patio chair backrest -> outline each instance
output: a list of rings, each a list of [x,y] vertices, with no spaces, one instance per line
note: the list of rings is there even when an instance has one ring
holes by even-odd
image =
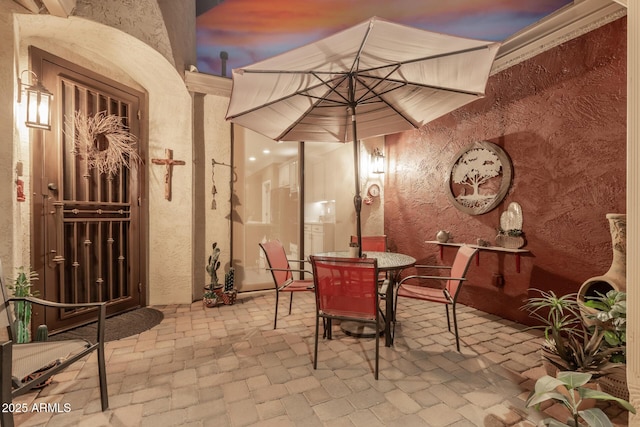
[[[468,246],[461,246],[458,251],[452,265],[449,277],[458,278],[465,278],[472,259],[474,255],[479,249]],[[455,300],[461,287],[462,280],[456,279],[447,280],[446,288],[451,297]]]
[[[290,267],[285,250],[280,241],[276,240],[272,240],[267,242],[259,244],[265,254],[265,258],[270,269],[275,269],[271,271],[276,288],[280,287],[287,282],[293,279],[291,271],[285,271],[290,269]]]
[[[385,252],[388,250],[387,243],[387,235],[372,235],[370,236],[361,236],[362,251],[367,252],[367,251],[374,252]],[[357,236],[351,236],[351,243],[357,243]]]
[[[377,260],[373,258],[358,259],[346,258],[311,256],[314,277],[317,309],[320,313],[331,316],[356,319],[375,320],[378,315],[378,275]]]

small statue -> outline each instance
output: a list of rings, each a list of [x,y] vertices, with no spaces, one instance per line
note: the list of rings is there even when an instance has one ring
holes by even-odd
[[[213,251],[208,260],[208,264],[206,268],[207,273],[209,274],[211,278],[210,282],[209,289],[212,290],[223,286],[218,283],[218,278],[217,271],[220,266],[219,258],[220,254],[220,248],[217,247],[217,242],[214,242],[212,246]]]

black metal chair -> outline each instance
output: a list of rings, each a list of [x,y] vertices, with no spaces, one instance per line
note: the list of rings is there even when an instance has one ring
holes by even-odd
[[[3,407],[11,404],[13,399],[41,386],[41,384],[70,365],[97,350],[100,391],[102,410],[108,409],[108,400],[104,345],[104,329],[106,313],[106,303],[90,303],[72,304],[52,302],[32,297],[8,297],[3,276],[2,265],[0,261],[0,286],[3,300],[0,306],[0,326],[7,328],[9,340],[0,344],[0,361],[2,370],[0,384],[2,403]],[[41,306],[59,308],[84,308],[95,311],[98,321],[96,342],[92,343],[81,339],[76,339],[60,341],[52,341],[32,342],[20,344],[16,343],[16,334],[11,307],[11,302],[24,301]],[[12,412],[3,410],[1,413],[2,427],[12,427],[14,423]]]

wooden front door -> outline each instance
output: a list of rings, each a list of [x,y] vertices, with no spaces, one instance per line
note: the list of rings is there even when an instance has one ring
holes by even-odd
[[[30,54],[33,69],[41,78],[42,82],[54,95],[52,131],[32,130],[32,249],[32,265],[39,275],[37,287],[43,297],[48,300],[71,303],[108,301],[108,315],[145,305],[143,288],[144,254],[141,200],[141,186],[144,168],[141,163],[131,162],[130,168],[119,166],[116,174],[102,173],[88,162],[86,154],[77,144],[75,113],[80,112],[88,119],[99,113],[117,116],[125,129],[136,137],[138,154],[144,159],[139,111],[144,102],[143,94],[42,51],[32,48]],[[47,324],[50,332],[65,330],[86,322],[92,315],[86,310],[49,309],[34,313],[34,325]],[[92,142],[101,154],[109,150],[109,139],[99,133]]]

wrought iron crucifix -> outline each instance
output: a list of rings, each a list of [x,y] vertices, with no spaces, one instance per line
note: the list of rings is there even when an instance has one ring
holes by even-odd
[[[165,165],[165,199],[170,201],[171,199],[172,170],[174,165],[185,165],[185,161],[177,160],[173,160],[173,150],[169,149],[165,149],[165,159],[152,159],[153,164],[161,165]]]

